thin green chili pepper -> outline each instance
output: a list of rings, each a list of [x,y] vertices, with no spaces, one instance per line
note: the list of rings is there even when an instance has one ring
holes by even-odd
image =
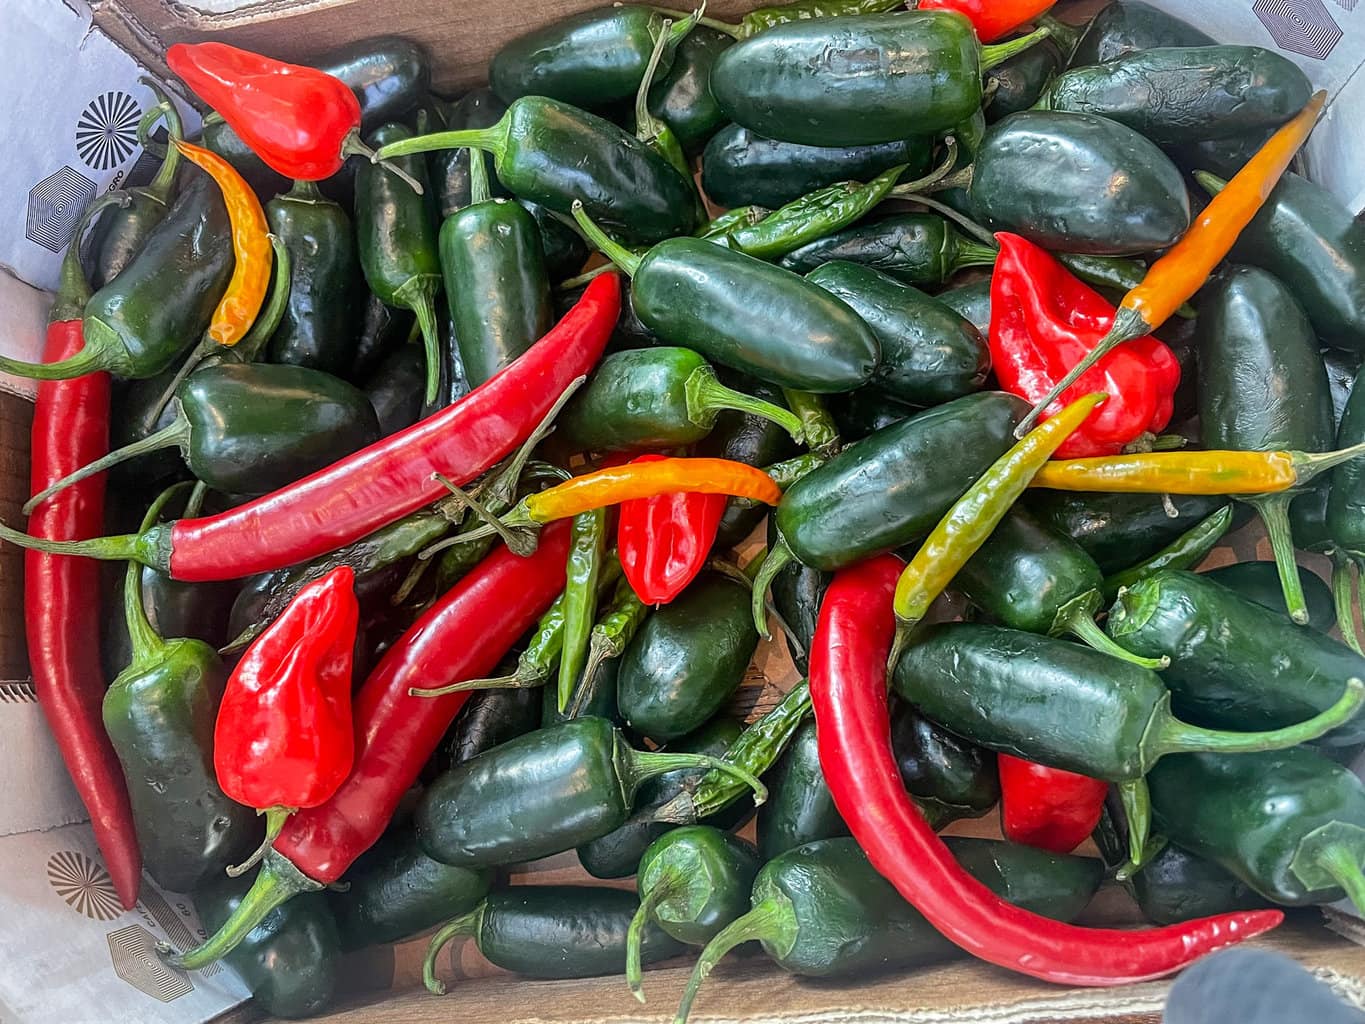
[[[1106,601],[1112,602],[1120,591],[1163,569],[1191,570],[1202,561],[1217,544],[1230,527],[1233,517],[1233,505],[1227,505],[1208,516],[1157,553],[1129,568],[1113,574],[1105,579],[1102,588]]]
[[[839,429],[820,396],[812,393],[783,388],[783,395],[789,409],[797,415],[802,425],[802,435],[808,448],[823,458],[827,458],[837,453],[842,444]]]
[[[1148,266],[1140,260],[1131,258],[1068,253],[1056,253],[1056,258],[1075,275],[1090,284],[1101,287],[1108,287],[1126,292],[1140,284],[1146,275]],[[1176,310],[1176,315],[1184,319],[1194,319],[1197,314],[1193,306],[1187,301]]]
[[[582,690],[589,689],[603,662],[620,657],[648,615],[651,609],[640,600],[627,580],[621,579],[617,584],[607,611],[592,628],[589,637],[587,658],[584,665]]]
[[[730,209],[704,224],[696,233],[697,237],[708,239],[722,239],[740,227],[752,227],[762,221],[773,212],[765,207],[751,204]]]
[[[574,517],[566,573],[566,587],[564,593],[564,620],[559,667],[557,706],[561,714],[568,706],[584,662],[596,613],[599,581],[605,556],[608,509],[604,507],[582,513]]]

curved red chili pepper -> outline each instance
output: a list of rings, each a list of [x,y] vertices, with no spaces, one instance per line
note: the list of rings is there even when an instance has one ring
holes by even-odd
[[[993,368],[1002,388],[1032,403],[1042,398],[1106,333],[1114,320],[1115,308],[1102,296],[1070,274],[1052,255],[1020,236],[1003,232],[995,236],[1002,248],[991,281],[991,318],[989,340]],[[1110,397],[1061,447],[1057,459],[1117,454],[1145,432],[1157,433],[1169,423],[1180,378],[1179,363],[1169,347],[1148,335],[1119,346],[1085,373],[1047,409],[1050,416],[1084,393],[1103,391]]]
[[[1001,821],[1004,835],[1012,841],[1057,853],[1069,853],[1089,837],[1099,822],[1108,788],[1108,783],[1076,773],[1046,766],[1002,753],[997,756],[1001,790]]]
[[[704,565],[714,544],[728,500],[725,495],[684,492],[627,501],[620,504],[617,543],[623,573],[637,597],[646,605],[668,604],[695,578]],[[647,453],[631,461],[637,462],[660,461],[665,456]]]
[[[1032,21],[1052,7],[1057,0],[920,0],[914,6],[922,10],[945,10],[960,13],[971,21],[982,43],[990,43]]]
[[[1255,911],[1227,914],[1139,932],[1077,927],[1053,921],[1007,903],[964,870],[925,820],[903,789],[892,752],[886,690],[886,662],[896,629],[891,599],[903,564],[887,554],[837,573],[824,599],[810,656],[810,688],[816,719],[821,768],[840,813],[871,862],[938,931],[972,955],[1005,968],[1059,984],[1101,986],[1148,980],[1169,974],[1209,952],[1270,930],[1284,919],[1281,911]]]

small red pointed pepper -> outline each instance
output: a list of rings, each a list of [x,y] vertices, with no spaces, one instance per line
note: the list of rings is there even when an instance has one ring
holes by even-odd
[[[234,669],[226,685],[215,727],[214,758],[217,780],[228,797],[267,814],[267,841],[248,862],[228,872],[235,875],[254,864],[279,832],[290,813],[326,802],[349,776],[353,765],[355,740],[351,703],[353,655],[359,616],[352,568],[343,565],[301,590],[276,621],[252,643]]]
[[[623,502],[619,507],[618,550],[624,575],[638,598],[648,606],[670,603],[700,572],[714,544],[728,500],[725,495],[688,492],[675,492]],[[631,461],[638,463],[662,460],[662,455],[646,454]]]
[[[971,21],[982,43],[990,43],[1029,23],[1052,7],[1056,0],[921,0],[913,6],[921,10],[945,10],[960,13]]]
[[[1001,232],[995,236],[1002,248],[992,278],[989,344],[993,366],[1002,388],[1032,403],[1043,397],[1106,334],[1114,320],[1114,306],[1071,274],[1048,252],[1019,236]],[[1055,457],[1068,458],[1114,455],[1145,434],[1159,432],[1169,422],[1180,377],[1179,363],[1167,345],[1148,335],[1116,348],[1087,371],[1047,409],[1052,416],[1069,402],[1087,393],[1103,391],[1109,400],[1064,443]]]
[[[1001,788],[1002,831],[1010,841],[1057,853],[1069,853],[1089,837],[1099,821],[1108,789],[1108,783],[1076,773],[1048,767],[1003,753],[997,756]]]

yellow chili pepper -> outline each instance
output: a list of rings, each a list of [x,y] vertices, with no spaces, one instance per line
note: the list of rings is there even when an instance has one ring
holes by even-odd
[[[1181,239],[1150,267],[1142,282],[1127,293],[1119,306],[1112,327],[1096,346],[1042,398],[1016,429],[1015,436],[1020,438],[1051,403],[1100,359],[1119,344],[1152,333],[1203,285],[1263,204],[1314,127],[1326,101],[1326,91],[1318,91],[1295,117],[1278,129],[1211,201]]]
[[[207,334],[209,340],[223,346],[233,346],[245,336],[256,319],[264,302],[270,280],[273,254],[267,221],[262,207],[254,192],[235,168],[219,155],[179,139],[173,139],[174,145],[184,157],[210,175],[221,191],[231,223],[235,266],[227,288],[214,312]]]
[[[1044,466],[1032,479],[1031,487],[1073,491],[1205,495],[1266,494],[1280,492],[1303,484],[1340,463],[1365,455],[1365,442],[1339,451],[1324,453],[1285,451],[1257,452],[1229,450],[1158,452],[1122,456],[1053,461]]]

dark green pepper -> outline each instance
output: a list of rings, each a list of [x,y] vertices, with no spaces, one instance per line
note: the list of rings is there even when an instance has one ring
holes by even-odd
[[[415,423],[421,418],[426,374],[425,355],[420,347],[405,345],[390,353],[370,375],[365,391],[376,414],[380,437],[386,437]]]
[[[1164,569],[1192,569],[1202,563],[1226,533],[1233,520],[1233,506],[1228,504],[1192,527],[1169,545],[1149,558],[1139,561],[1119,572],[1106,576],[1102,584],[1106,602],[1111,603],[1121,590]],[[1267,563],[1274,569],[1273,563]]]
[[[622,714],[632,729],[660,743],[685,735],[712,717],[729,699],[741,683],[759,640],[749,619],[749,593],[727,576],[708,572],[699,576],[672,602],[658,609],[647,619],[622,656],[618,684],[618,698]]]
[[[956,286],[938,293],[935,297],[938,302],[949,307],[975,327],[984,337],[988,336],[990,320],[991,279],[987,277],[970,283]]]
[[[1357,459],[1341,464],[1332,474],[1324,525],[1334,564],[1332,583],[1338,623],[1347,642],[1359,653],[1362,649],[1360,635],[1356,629],[1354,605],[1359,602],[1361,591],[1361,569],[1365,564],[1365,475]],[[1357,388],[1353,382],[1337,434],[1338,440],[1348,445],[1365,439],[1365,386]],[[1352,582],[1353,571],[1356,578],[1354,588]],[[1365,374],[1357,374],[1356,381]]]
[[[274,1018],[292,1019],[310,1017],[325,1011],[331,1004],[342,975],[340,938],[324,892],[303,892],[270,912],[223,960],[245,982],[260,1010]],[[254,880],[254,872],[239,878],[218,877],[195,893],[194,902],[205,928],[212,934],[235,912]]]
[[[1328,380],[1334,421],[1339,432],[1350,396],[1353,392],[1355,379],[1363,366],[1362,353],[1346,352],[1336,349],[1323,349],[1323,356],[1328,375]]]
[[[470,148],[462,148],[435,150],[427,154],[429,172],[437,197],[440,216],[443,220],[468,206],[471,201],[471,173]],[[487,87],[480,87],[466,94],[447,108],[443,119],[445,128],[451,130],[492,127],[507,112],[507,105]],[[495,179],[489,182],[490,190],[498,195],[506,192]]]
[[[866,146],[826,147],[803,145],[767,138],[733,123],[716,132],[706,147],[702,161],[702,186],[708,197],[718,205],[729,208],[755,205],[775,209],[819,188],[845,181],[868,181],[893,167],[904,165],[907,178],[915,178],[929,170],[933,147],[931,138],[924,136]]]
[[[315,183],[298,181],[288,193],[274,198],[264,207],[271,231],[282,240],[290,256],[290,292],[283,319],[270,341],[268,352],[271,362],[305,366],[336,375],[347,374],[355,357],[356,327],[355,300],[360,284],[355,234],[350,218],[340,206],[322,196]]]
[[[833,397],[830,407],[842,439],[847,443],[863,439],[878,431],[909,418],[919,411],[914,407],[865,391]]]
[[[258,196],[271,196],[289,187],[290,181],[264,163],[260,158],[217,113],[210,113],[203,120],[201,141],[204,147],[223,157],[241,174]]]
[[[984,112],[987,120],[993,122],[1011,114],[1030,108],[1035,104],[1050,80],[1065,62],[1050,39],[999,64],[988,72],[985,79],[987,95]]]
[[[417,834],[424,852],[447,864],[469,867],[518,863],[567,850],[618,828],[628,818],[634,798],[642,782],[675,769],[719,764],[705,755],[640,752],[628,746],[619,731],[606,719],[591,717],[572,720],[516,738],[450,770],[433,783],[424,794],[416,813]]]
[[[345,377],[362,388],[367,387],[370,375],[385,357],[408,340],[416,321],[409,311],[392,309],[367,290],[363,300],[363,309],[358,315],[359,324],[353,361]]]
[[[1186,22],[1150,4],[1136,0],[1114,0],[1099,12],[1086,28],[1075,48],[1070,61],[1072,67],[1096,65],[1111,61],[1133,52],[1159,47],[1198,47],[1214,45],[1216,41]]]
[[[1151,773],[1152,808],[1162,833],[1198,855],[1215,862],[1273,902],[1293,906],[1327,903],[1348,897],[1358,906],[1365,905],[1365,879],[1361,867],[1365,852],[1365,786],[1350,770],[1305,747],[1246,756],[1203,754],[1172,758]]]
[[[992,753],[948,731],[926,718],[909,702],[893,697],[890,715],[892,747],[903,784],[927,819],[937,828],[959,819],[981,817],[994,808],[1000,801],[1000,787],[995,758]]]
[[[1182,236],[1190,224],[1190,203],[1181,172],[1155,144],[1123,124],[1090,114],[1030,110],[1011,115],[989,128],[971,170],[969,193],[973,210],[989,230],[1015,232],[1048,249],[1080,254],[1127,255],[1168,247]]]
[[[471,694],[454,723],[448,745],[448,766],[465,762],[494,747],[539,728],[541,724],[542,694],[537,688],[517,688],[478,690]]]
[[[797,273],[805,274],[828,262],[839,260],[871,267],[912,285],[941,285],[962,268],[994,264],[997,254],[994,248],[971,241],[943,217],[930,213],[904,213],[846,228],[791,252],[779,261],[780,265]]]
[[[1268,129],[1256,133],[1202,140],[1168,148],[1169,153],[1184,170],[1191,173],[1201,171],[1228,178],[1237,173],[1268,139],[1275,129]],[[1286,173],[1280,180],[1290,177],[1291,173]],[[1197,192],[1194,198],[1199,199]]]
[[[814,841],[849,835],[849,830],[836,807],[820,767],[815,724],[812,719],[802,724],[766,780],[769,790],[769,800],[758,810],[757,825],[758,847],[764,862],[771,861],[781,854]]]
[[[1252,133],[1279,126],[1303,109],[1313,91],[1309,80],[1296,64],[1275,52],[1258,47],[1223,45],[1144,49],[1093,67],[1074,68],[1049,83],[1035,109],[1078,112],[1102,116],[1127,125],[1155,143],[1166,145],[1197,141],[1211,137]]]
[[[1169,842],[1125,883],[1146,919],[1157,925],[1166,925],[1229,912],[1264,908],[1268,902],[1246,884],[1212,861],[1192,853],[1173,843]]]
[[[673,448],[695,443],[705,438],[724,409],[768,419],[786,429],[793,439],[801,438],[801,424],[790,411],[770,402],[737,392],[720,383],[714,370],[699,354],[687,348],[659,347],[614,353],[606,357],[593,372],[586,386],[574,396],[557,421],[557,430],[579,450],[605,451]]]
[[[918,290],[872,268],[845,261],[825,263],[806,277],[844,301],[868,324],[880,343],[882,359],[869,385],[899,401],[918,406],[934,406],[982,389],[990,370],[990,352],[985,339],[978,330],[946,306]]]
[[[807,655],[813,640],[823,597],[832,579],[831,573],[795,562],[786,566],[773,578],[770,589],[773,606],[787,627],[788,650],[797,669],[803,676],[807,673],[808,666]],[[770,546],[777,542],[775,520],[769,516],[768,529],[768,542]]]
[[[733,43],[733,39],[725,33],[704,25],[699,25],[692,29],[675,50],[671,68],[649,89],[648,106],[651,113],[668,124],[686,153],[694,154],[702,150],[714,133],[726,123],[726,118],[709,91],[710,74],[718,55]]]
[[[318,59],[313,65],[339,79],[354,92],[361,106],[362,128],[367,130],[405,113],[418,103],[428,91],[431,77],[429,55],[420,44],[401,36],[378,36],[358,40],[332,51]]]
[[[334,915],[343,949],[350,951],[406,939],[472,909],[488,895],[492,873],[487,870],[474,870],[437,863],[422,852],[410,828],[391,830],[359,858],[343,876],[345,888],[325,893]]]
[[[222,647],[230,638],[227,632],[229,614],[240,588],[236,581],[186,583],[149,567],[142,567],[140,584],[143,607],[155,632],[164,637],[182,637],[199,640],[216,649]],[[117,616],[104,631],[102,653],[115,672],[130,662],[132,657],[131,641],[124,622]]]
[[[1289,613],[1279,581],[1278,569],[1273,561],[1249,561],[1229,564],[1201,572],[1199,575],[1233,591],[1248,600],[1288,617]],[[1321,632],[1328,632],[1335,623],[1336,618],[1331,589],[1322,579],[1310,570],[1299,567],[1299,575],[1309,615],[1309,626]]]
[[[533,218],[539,231],[546,269],[551,281],[561,281],[579,272],[588,259],[589,253],[588,247],[576,230],[565,223],[549,209],[539,204],[524,200],[518,200]]]

